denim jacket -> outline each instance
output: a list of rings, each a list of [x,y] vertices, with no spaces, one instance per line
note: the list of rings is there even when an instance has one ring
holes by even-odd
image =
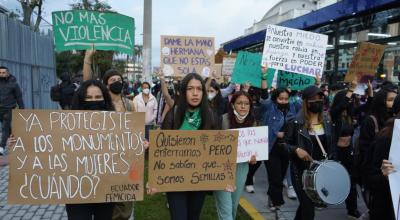
[[[277,138],[277,134],[287,122],[293,119],[294,119],[301,107],[301,103],[289,103],[289,109],[285,117],[282,111],[279,110],[276,104],[276,103],[269,99],[262,102],[264,115],[263,118],[263,125],[268,126],[269,151],[270,153],[271,151]]]

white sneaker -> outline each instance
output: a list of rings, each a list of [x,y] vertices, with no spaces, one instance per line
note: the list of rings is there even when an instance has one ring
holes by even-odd
[[[287,190],[287,194],[289,199],[296,199],[297,197],[296,193],[293,187],[294,186],[289,186]]]
[[[253,185],[248,185],[245,187],[246,191],[246,192],[250,193],[254,193],[254,189]]]

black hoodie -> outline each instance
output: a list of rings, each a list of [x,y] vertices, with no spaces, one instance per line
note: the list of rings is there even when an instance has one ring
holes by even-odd
[[[8,78],[0,79],[0,111],[9,110],[14,108],[18,105],[19,109],[24,109],[24,105],[22,97],[22,93],[20,88],[17,82],[15,77],[11,74]]]

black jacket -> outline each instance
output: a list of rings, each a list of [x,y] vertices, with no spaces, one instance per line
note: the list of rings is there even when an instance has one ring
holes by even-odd
[[[309,133],[305,127],[304,117],[302,112],[299,112],[295,119],[289,122],[287,129],[287,134],[285,135],[286,141],[286,147],[289,154],[292,159],[294,165],[300,170],[306,169],[308,167],[309,163],[298,158],[295,150],[299,147],[305,150],[311,155],[313,151],[314,147],[320,147],[318,146],[314,146],[310,137]],[[325,146],[329,159],[335,159],[336,157],[334,141],[336,139],[334,126],[328,118],[329,117],[324,117],[323,124],[325,132],[327,142],[327,146]]]
[[[368,164],[368,173],[366,183],[371,193],[370,210],[370,220],[378,220],[382,219],[389,220],[395,219],[392,201],[390,188],[388,178],[383,175],[380,168],[384,159],[388,159],[392,140],[391,136],[387,137],[379,137],[375,140],[371,146],[371,149],[373,149],[373,156],[372,160]]]
[[[9,110],[14,108],[18,105],[19,109],[24,109],[24,105],[22,97],[22,93],[20,88],[14,76],[11,75],[5,79],[0,79],[0,111],[3,110]]]

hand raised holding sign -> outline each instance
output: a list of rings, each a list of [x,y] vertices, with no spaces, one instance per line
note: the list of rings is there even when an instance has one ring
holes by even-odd
[[[249,164],[254,165],[257,163],[257,160],[255,155],[252,155],[250,160],[249,163]]]
[[[154,195],[158,192],[156,188],[152,188],[149,184],[150,183],[146,183],[146,191],[148,195]]]
[[[7,139],[7,143],[6,147],[7,145],[7,150],[9,151],[13,150],[10,148],[13,148],[15,145],[17,141],[15,137],[13,137],[15,136],[11,134],[9,138]]]

